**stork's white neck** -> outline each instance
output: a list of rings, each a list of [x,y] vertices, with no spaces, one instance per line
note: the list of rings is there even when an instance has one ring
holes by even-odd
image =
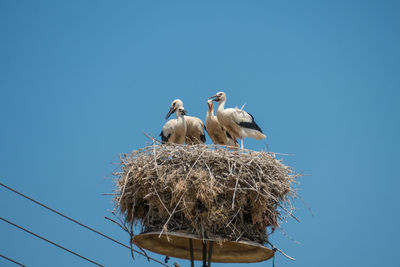
[[[224,110],[224,106],[226,101],[226,98],[221,101],[219,103],[217,110],[217,112],[220,111]]]
[[[209,106],[206,116],[209,117],[213,117],[214,115],[213,106],[211,106],[210,108]]]
[[[184,120],[184,116],[181,112],[177,111],[176,114],[176,118],[179,120]]]

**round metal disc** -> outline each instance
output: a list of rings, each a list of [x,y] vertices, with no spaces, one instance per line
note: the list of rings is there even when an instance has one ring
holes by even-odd
[[[140,247],[156,253],[172,257],[191,260],[190,259],[189,239],[193,239],[193,252],[194,260],[202,260],[203,239],[199,236],[177,232],[173,232],[163,233],[159,238],[160,232],[150,232],[134,236],[133,241],[134,244]],[[265,261],[269,259],[274,255],[274,251],[267,248],[257,243],[248,241],[238,241],[238,242],[215,239],[204,239],[207,243],[207,252],[209,245],[209,241],[214,241],[212,251],[212,262],[235,263],[248,263]]]

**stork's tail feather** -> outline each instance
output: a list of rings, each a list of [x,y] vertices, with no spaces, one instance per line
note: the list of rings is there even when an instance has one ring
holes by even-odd
[[[256,139],[257,140],[265,139],[266,137],[267,136],[262,133],[258,133]]]

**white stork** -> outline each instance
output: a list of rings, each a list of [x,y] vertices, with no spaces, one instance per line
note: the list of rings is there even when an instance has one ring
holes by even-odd
[[[176,119],[172,119],[166,122],[162,129],[161,133],[160,134],[162,143],[169,143],[184,144],[187,130],[185,120],[185,111],[183,107],[179,107],[176,112]]]
[[[224,129],[219,122],[217,118],[214,114],[213,107],[213,103],[212,99],[207,101],[208,106],[208,110],[206,116],[205,125],[205,129],[215,145],[225,145],[235,147],[239,146],[238,145],[235,138],[234,140],[231,135],[227,132]]]
[[[241,148],[243,151],[243,138],[248,137],[254,138],[258,140],[266,138],[259,126],[255,123],[254,118],[252,115],[243,110],[236,109],[232,108],[224,108],[226,100],[226,94],[223,92],[218,92],[217,94],[209,98],[219,103],[217,110],[217,117],[219,122],[230,135],[234,138],[239,138],[241,141]]]
[[[190,145],[204,143],[206,142],[206,139],[204,131],[204,125],[201,119],[191,116],[186,116],[185,114],[185,120],[187,129],[186,136],[185,140],[186,144]],[[183,107],[183,102],[179,99],[175,99],[171,104],[170,110],[166,116],[166,119],[168,119],[170,115],[176,111],[179,107]]]

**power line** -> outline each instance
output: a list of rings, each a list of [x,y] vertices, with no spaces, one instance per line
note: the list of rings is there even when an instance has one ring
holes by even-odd
[[[17,265],[24,267],[26,267],[26,265],[24,265],[12,259],[1,254],[0,253],[0,257],[1,257],[7,260],[16,264]]]
[[[64,247],[43,237],[28,230],[16,224],[1,217],[0,216],[0,220],[2,220],[7,223],[12,225],[24,231],[41,239],[57,247],[67,251],[68,252],[77,256],[98,266],[104,267],[104,266],[98,263],[83,256]]]
[[[169,265],[165,264],[162,262],[149,256],[144,253],[134,249],[118,241],[113,238],[106,235],[70,217],[61,213],[61,212],[55,210],[31,198],[23,194],[8,186],[7,186],[0,182],[0,185],[9,190],[33,202],[36,204],[41,206],[51,211],[52,212],[57,214],[81,226],[91,231],[108,239],[137,253],[146,257],[147,258],[152,260],[164,266],[169,267]]]

